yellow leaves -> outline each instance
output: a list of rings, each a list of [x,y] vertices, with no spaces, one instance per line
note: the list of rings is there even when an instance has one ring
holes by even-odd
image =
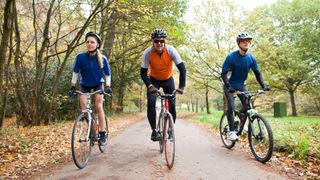
[[[23,128],[17,128],[14,124],[10,125],[6,124],[7,129],[0,129],[0,177],[20,178],[22,177],[26,178],[33,173],[50,166],[64,161],[71,158],[70,140],[72,131],[73,121],[47,126],[39,126]],[[111,138],[125,129],[130,125],[139,120],[146,114],[141,113],[139,114],[124,114],[109,118],[108,117]]]
[[[7,155],[7,160],[9,161],[13,161],[14,160],[14,156],[10,154]]]

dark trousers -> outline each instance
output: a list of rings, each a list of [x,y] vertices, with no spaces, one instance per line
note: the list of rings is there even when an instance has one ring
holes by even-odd
[[[234,123],[234,117],[235,105],[234,98],[232,94],[228,92],[227,88],[224,85],[224,91],[227,101],[228,106],[227,107],[227,116],[228,122],[230,129],[230,131],[234,131],[235,130]],[[247,103],[247,98],[246,100],[245,95],[238,94],[238,96],[242,104],[242,110],[244,113]],[[235,89],[243,92],[248,91],[246,85],[244,85],[239,88]]]
[[[148,99],[147,108],[147,114],[150,126],[151,126],[151,129],[156,129],[156,110],[155,108],[157,97],[153,95],[148,91],[147,92],[147,101]],[[175,86],[173,77],[172,77],[167,80],[157,80],[151,77],[150,76],[150,80],[153,86],[158,89],[163,88],[164,93],[171,94],[175,90]],[[174,121],[174,123],[176,118],[175,99],[170,99],[169,102],[169,110],[173,117]]]

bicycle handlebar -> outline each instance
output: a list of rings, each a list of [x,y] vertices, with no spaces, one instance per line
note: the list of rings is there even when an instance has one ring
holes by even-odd
[[[262,90],[258,90],[254,92],[246,91],[242,92],[244,91],[236,91],[235,95],[236,94],[240,94],[250,97],[257,96],[255,95],[261,94],[267,91]]]
[[[165,93],[160,91],[159,89],[157,92],[159,97],[164,98],[168,98],[175,97],[176,93],[176,90],[173,91],[172,94],[165,94]]]
[[[77,90],[75,91],[77,96],[78,94],[83,95],[91,96],[95,94],[99,94],[97,93],[101,94],[104,94],[110,96],[112,95],[108,93],[107,93],[102,90],[98,90],[91,93],[84,93],[80,91]]]

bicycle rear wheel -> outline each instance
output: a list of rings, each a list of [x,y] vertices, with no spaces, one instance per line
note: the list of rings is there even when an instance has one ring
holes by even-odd
[[[106,131],[106,139],[109,144],[109,129],[107,117],[105,117]],[[105,151],[107,147],[107,145],[105,145],[103,146],[98,143],[99,149],[101,153],[105,152]]]
[[[175,155],[175,138],[174,127],[174,123],[172,115],[169,113],[168,113],[164,115],[164,120],[163,137],[165,153],[165,156],[168,168],[170,169],[173,167]]]
[[[224,113],[221,118],[220,121],[220,125],[219,127],[221,139],[225,147],[229,149],[233,148],[235,144],[235,141],[233,141],[229,140],[228,135],[228,134],[230,131],[226,113]],[[235,118],[237,117],[236,115]],[[236,122],[236,119],[235,120]]]
[[[87,164],[90,157],[91,151],[92,139],[90,136],[90,132],[93,128],[89,126],[89,124],[88,120],[84,113],[81,113],[74,122],[74,126],[73,126],[71,142],[72,156],[74,162],[76,166],[80,169],[84,168]]]
[[[267,162],[271,157],[273,152],[273,137],[272,130],[270,126],[268,121],[263,117],[260,115],[254,115],[253,118],[252,122],[250,122],[248,134],[249,144],[251,150],[255,158],[259,161],[263,163]]]
[[[164,124],[163,115],[164,117],[163,113],[163,109],[159,114],[158,124],[157,125],[157,129],[161,136],[161,138],[159,142],[159,152],[162,153],[163,153],[163,130]]]

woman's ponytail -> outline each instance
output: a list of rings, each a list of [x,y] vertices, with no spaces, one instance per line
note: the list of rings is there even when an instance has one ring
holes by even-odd
[[[99,49],[96,49],[98,63],[101,69],[102,67],[103,69],[103,61],[102,54]]]

